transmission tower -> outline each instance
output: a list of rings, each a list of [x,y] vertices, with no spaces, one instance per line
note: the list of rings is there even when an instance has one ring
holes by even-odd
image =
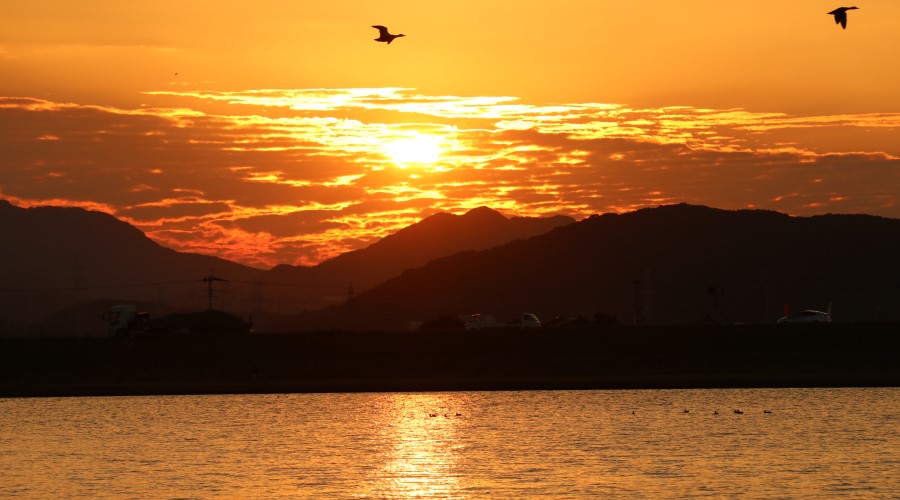
[[[208,309],[211,310],[213,309],[213,296],[214,298],[213,283],[215,281],[219,281],[226,282],[229,280],[222,279],[214,276],[214,271],[212,268],[210,271],[210,275],[206,277],[199,280],[207,282],[208,286]]]

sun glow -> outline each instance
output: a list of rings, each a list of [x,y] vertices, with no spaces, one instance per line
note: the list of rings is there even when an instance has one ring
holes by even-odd
[[[403,168],[413,164],[426,165],[430,165],[434,163],[439,159],[442,149],[442,139],[436,136],[421,134],[417,134],[401,138],[388,143],[384,145],[384,152],[398,167]]]

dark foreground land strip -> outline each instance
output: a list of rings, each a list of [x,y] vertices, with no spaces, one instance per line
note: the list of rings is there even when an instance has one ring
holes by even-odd
[[[758,325],[654,327],[602,327],[566,330],[553,329],[470,332],[325,332],[266,335],[182,337],[148,337],[132,339],[80,339],[0,340],[0,397],[185,394],[501,390],[775,387],[900,387],[900,324],[834,324],[820,325]]]

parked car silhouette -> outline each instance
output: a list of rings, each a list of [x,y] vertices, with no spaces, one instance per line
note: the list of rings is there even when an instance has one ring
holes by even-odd
[[[825,312],[813,310],[803,310],[781,318],[776,322],[779,324],[808,323],[817,323],[832,322],[831,317],[829,312]]]

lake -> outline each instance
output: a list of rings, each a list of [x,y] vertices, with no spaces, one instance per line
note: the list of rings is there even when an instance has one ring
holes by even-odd
[[[0,399],[0,498],[422,498],[900,498],[900,388],[843,388],[839,389],[749,389],[296,394]]]

